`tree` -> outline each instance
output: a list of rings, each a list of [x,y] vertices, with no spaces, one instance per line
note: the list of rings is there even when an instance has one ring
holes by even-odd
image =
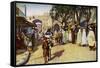
[[[55,20],[61,23],[61,24],[66,23],[68,23],[66,21],[71,17],[70,14],[71,14],[70,10],[71,10],[70,6],[64,6],[58,5],[54,5],[50,11],[50,15],[53,21]]]
[[[73,23],[77,22],[75,23],[80,24],[80,20],[82,19],[83,16],[85,18],[88,23],[91,17],[91,9],[93,9],[93,7],[90,7],[86,6],[88,7],[84,6],[76,6],[78,5],[73,6],[69,5],[71,6],[61,5],[54,5],[50,11],[50,15],[53,21],[55,20],[61,23],[61,24],[65,23],[65,25],[68,24],[67,21],[68,19],[72,19]]]

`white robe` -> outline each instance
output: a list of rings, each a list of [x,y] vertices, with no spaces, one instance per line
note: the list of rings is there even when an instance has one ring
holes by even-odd
[[[56,30],[54,33],[54,38],[53,42],[55,46],[57,43],[58,42],[54,39],[57,37],[58,34]]]
[[[68,31],[65,31],[65,37],[66,39],[65,40],[67,44],[68,41]]]
[[[29,41],[28,46],[31,47],[32,45],[32,41]]]
[[[87,37],[89,47],[90,46],[94,46],[95,42],[95,36],[93,31],[91,30],[90,30]]]
[[[77,34],[77,39],[76,43],[79,44],[81,44],[82,39],[82,35],[81,30],[80,28]]]
[[[87,40],[86,33],[85,29],[83,29],[82,36],[82,40],[81,45],[87,45]]]
[[[62,31],[63,37],[62,41],[65,43],[66,43],[65,31],[63,29]]]
[[[70,42],[72,41],[72,35],[70,30],[68,35],[70,36],[68,37]]]

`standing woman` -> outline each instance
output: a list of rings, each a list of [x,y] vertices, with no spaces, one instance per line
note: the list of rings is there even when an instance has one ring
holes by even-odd
[[[63,35],[62,39],[63,43],[67,43],[66,42],[65,32],[63,28],[62,31],[62,35]]]
[[[82,30],[82,40],[81,44],[82,46],[86,46],[87,44],[87,40],[86,33],[86,29],[84,27]]]
[[[68,29],[66,29],[65,34],[65,39],[66,37],[65,41],[67,44],[68,40]]]
[[[68,33],[69,33],[68,35],[69,37],[68,36],[69,42],[72,42],[72,35],[71,30],[70,28]]]
[[[88,36],[87,37],[88,43],[90,50],[95,50],[96,46],[95,35],[91,27],[90,26]]]
[[[77,34],[77,38],[76,43],[79,45],[81,45],[82,37],[81,29],[79,29]]]

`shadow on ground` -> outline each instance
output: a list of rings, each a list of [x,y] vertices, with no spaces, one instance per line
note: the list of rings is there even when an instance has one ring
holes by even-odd
[[[55,52],[53,55],[55,56],[51,57],[50,61],[51,59],[52,61],[55,57],[59,57],[63,54],[64,50],[60,50],[62,51]]]

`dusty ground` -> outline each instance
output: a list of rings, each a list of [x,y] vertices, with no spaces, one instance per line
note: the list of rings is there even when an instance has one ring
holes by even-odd
[[[96,51],[90,51],[88,47],[86,47],[78,46],[77,44],[73,44],[70,43],[63,45],[57,45],[53,47],[52,46],[51,54],[52,52],[51,59],[48,63],[56,63],[65,62],[69,62],[84,61],[95,61],[96,59]],[[34,50],[36,51],[32,53],[30,57],[30,58],[26,64],[26,65],[33,64],[44,64],[43,52],[42,49],[41,45],[39,46],[38,46],[36,50]]]

